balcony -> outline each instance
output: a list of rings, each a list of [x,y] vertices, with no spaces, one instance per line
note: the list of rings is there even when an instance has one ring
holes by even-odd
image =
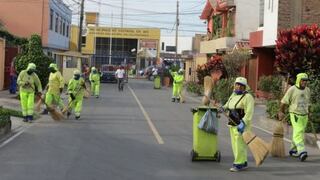
[[[218,6],[218,7],[222,8],[223,7],[231,7],[235,6],[235,4],[234,0],[210,0],[210,2],[212,6],[213,8],[214,6],[214,8]]]
[[[223,37],[208,41],[202,41],[200,44],[200,53],[217,53],[217,51],[221,50],[225,50],[230,49],[234,47],[235,43],[236,42],[235,37]]]

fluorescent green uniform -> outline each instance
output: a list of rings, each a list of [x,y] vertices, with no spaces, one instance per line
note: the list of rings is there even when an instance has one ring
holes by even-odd
[[[309,111],[308,110],[310,103],[310,95],[311,95],[309,87],[305,87],[305,89],[300,89],[300,84],[301,78],[304,76],[300,76],[300,74],[304,74],[305,75],[304,73],[300,73],[297,77],[295,86],[290,87],[287,91],[284,97],[282,98],[281,103],[289,105],[290,120],[292,124],[293,128],[293,131],[291,148],[298,151],[298,154],[305,151],[304,140],[304,134],[305,130],[308,120],[308,115]]]
[[[243,95],[243,94],[238,95],[234,92],[229,98],[227,102],[224,106],[225,109],[243,109],[245,114],[243,118],[241,119],[244,121],[245,125],[245,130],[243,131],[251,131],[251,123],[254,111],[254,99],[252,95],[248,93],[247,92],[244,96]],[[234,164],[243,164],[248,161],[247,160],[247,146],[243,139],[242,134],[238,132],[237,126],[231,126],[230,124],[230,131],[231,141],[234,158]],[[244,97],[240,100],[241,96],[243,96]],[[249,87],[247,85],[247,91]],[[236,103],[238,105],[235,107]]]
[[[49,76],[48,89],[46,96],[45,102],[49,105],[56,104],[62,109],[64,108],[64,105],[62,99],[61,101],[60,92],[61,87],[63,90],[64,86],[64,79],[61,74],[58,70],[56,64],[50,64],[50,67],[52,67],[57,71],[54,73],[51,72]]]
[[[184,77],[183,73],[171,72],[170,72],[173,78],[173,89],[172,98],[176,98],[179,99],[181,98],[181,94],[183,85]]]
[[[99,96],[100,86],[100,75],[96,70],[95,68],[92,68],[92,72],[90,74],[89,79],[91,83],[91,89],[92,95]],[[93,72],[94,69],[97,72]]]
[[[69,103],[71,103],[70,105],[71,109],[74,109],[75,113],[76,116],[80,116],[81,111],[82,109],[82,105],[84,93],[84,90],[85,82],[83,78],[78,79],[80,80],[75,80],[74,78],[69,81],[68,88],[67,90],[70,95],[71,93],[75,96],[75,100],[72,101],[71,97],[70,99],[69,97]]]
[[[28,70],[33,69],[35,70],[35,65],[32,63],[31,63],[27,66],[29,67],[25,70],[21,71],[18,77],[17,82],[20,88],[20,99],[21,103],[22,111],[23,116],[32,116],[34,111],[34,100],[35,90],[37,90],[39,92],[43,91],[42,90],[42,86],[40,81],[39,78],[36,73],[33,73],[29,75],[27,72]]]

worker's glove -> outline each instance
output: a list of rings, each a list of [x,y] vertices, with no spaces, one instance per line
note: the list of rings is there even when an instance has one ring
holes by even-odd
[[[72,93],[70,93],[70,98],[73,100],[75,100],[75,95]]]
[[[42,96],[42,93],[40,92],[36,92],[36,95],[40,97]]]
[[[94,83],[96,81],[92,80],[91,79],[91,83]]]
[[[240,123],[241,124],[238,124],[237,128],[238,132],[242,134],[243,133],[245,128],[245,124],[243,120],[241,118]]]
[[[58,89],[60,90],[60,95],[63,91],[63,88]]]

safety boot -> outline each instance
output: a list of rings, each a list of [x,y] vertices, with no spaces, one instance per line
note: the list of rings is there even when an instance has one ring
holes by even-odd
[[[297,154],[297,150],[293,149],[292,148],[289,152],[289,155],[293,157],[297,157],[298,155]]]
[[[78,116],[76,116],[75,119],[78,120],[80,119],[80,115]]]
[[[180,98],[177,98],[177,103],[181,102],[180,101]]]
[[[305,161],[307,158],[308,157],[307,152],[304,151],[299,154],[299,158],[301,162]]]
[[[48,110],[46,109],[44,109],[41,114],[46,115],[48,114]]]
[[[244,170],[248,168],[248,165],[246,161],[244,164],[233,164],[233,167],[230,168],[231,173],[232,172],[236,172]]]
[[[28,122],[27,117],[28,116],[24,116],[23,118],[23,122]]]
[[[175,98],[172,98],[172,102],[175,102]]]

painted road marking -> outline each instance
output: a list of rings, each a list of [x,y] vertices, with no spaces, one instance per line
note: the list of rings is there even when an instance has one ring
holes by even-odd
[[[158,143],[160,144],[164,144],[164,142],[155,126],[154,125],[151,119],[146,111],[140,102],[138,98],[131,87],[129,85],[128,87],[134,97],[140,108],[150,128]]]
[[[25,130],[29,127],[19,127],[21,128],[16,128],[16,132],[18,132],[12,136],[0,144],[0,149],[2,148],[12,141],[23,133],[25,132]]]

